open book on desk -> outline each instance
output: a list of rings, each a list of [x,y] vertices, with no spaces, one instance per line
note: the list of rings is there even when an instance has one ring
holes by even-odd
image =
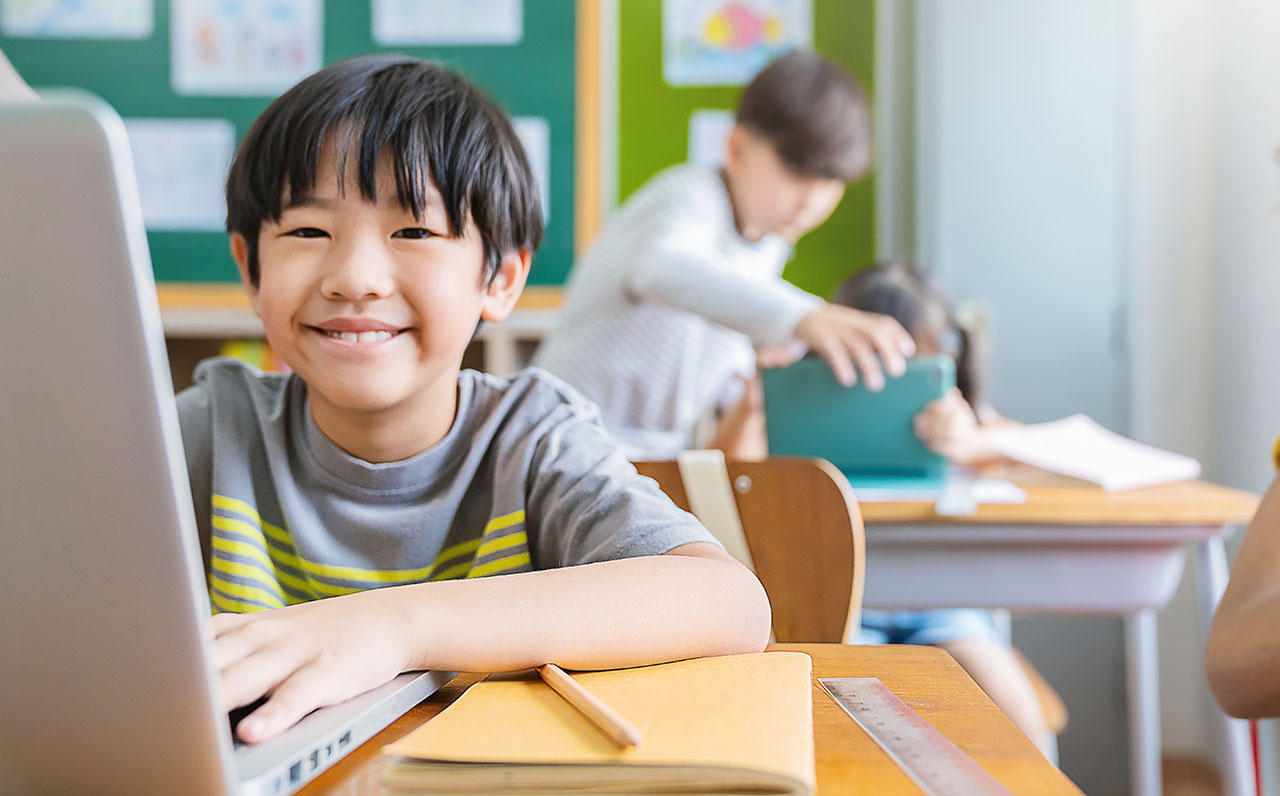
[[[638,727],[644,741],[637,748],[621,749],[532,672],[491,676],[471,687],[443,712],[383,751],[389,756],[383,775],[386,793],[520,794],[581,793],[742,794],[811,794],[814,786],[811,662],[807,655],[790,651],[696,659],[634,669],[573,673],[582,685]]]
[[[1109,431],[1085,415],[1077,414],[1061,420],[999,430],[991,433],[990,441],[995,450],[1008,458],[1028,465],[1099,486],[1109,491],[1117,491],[1198,478],[1201,466],[1195,459],[1142,444]]]

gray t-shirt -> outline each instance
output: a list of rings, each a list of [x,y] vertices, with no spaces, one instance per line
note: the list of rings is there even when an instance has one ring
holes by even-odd
[[[234,359],[212,359],[197,367],[194,386],[178,395],[178,406],[212,603],[217,611],[246,612],[391,585],[521,572],[666,552],[680,544],[715,540],[695,518],[675,507],[651,480],[640,477],[603,430],[596,408],[549,374],[531,369],[505,380],[465,370],[458,375],[458,413],[447,435],[433,447],[404,461],[376,464],[351,456],[324,436],[310,415],[306,384],[295,375],[264,374]]]

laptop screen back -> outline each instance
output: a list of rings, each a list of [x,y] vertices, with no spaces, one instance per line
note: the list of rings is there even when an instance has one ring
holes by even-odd
[[[0,500],[4,516],[0,577],[6,604],[0,616],[0,791],[227,794],[232,782],[224,717],[219,725],[204,652],[203,624],[208,612],[191,500],[144,230],[124,125],[107,105],[87,95],[49,96],[46,101],[0,103],[0,261],[6,282],[0,312]]]

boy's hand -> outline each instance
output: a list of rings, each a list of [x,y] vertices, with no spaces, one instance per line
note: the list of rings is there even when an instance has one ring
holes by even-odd
[[[757,376],[759,371],[786,367],[794,363],[804,356],[806,349],[802,343],[794,341],[783,345],[761,346],[756,348],[756,356]]]
[[[257,743],[278,735],[316,708],[335,704],[386,683],[406,668],[410,651],[393,614],[383,607],[374,591],[248,614],[220,614],[212,617],[214,661],[219,670],[225,707],[229,711],[270,693],[267,702],[240,722],[237,733],[244,742]]]
[[[981,433],[975,413],[957,388],[952,388],[945,397],[930,402],[914,419],[914,429],[917,436],[932,450],[957,463],[969,463],[982,458],[980,441]]]
[[[893,377],[905,373],[905,358],[915,353],[914,341],[896,320],[888,316],[869,313],[830,303],[825,303],[804,317],[795,329],[795,336],[826,361],[841,384],[851,386],[856,382],[855,364],[868,388],[874,391],[882,389],[885,380],[880,363]]]

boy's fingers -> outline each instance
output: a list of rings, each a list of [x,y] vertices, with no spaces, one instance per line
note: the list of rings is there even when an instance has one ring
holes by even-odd
[[[210,624],[213,630],[213,635],[216,637],[221,635],[243,625],[252,620],[252,614],[219,613],[210,617]]]
[[[271,738],[290,727],[309,713],[326,702],[325,675],[319,666],[307,665],[293,672],[278,686],[266,702],[238,724],[238,733],[243,741],[257,743]]]
[[[852,387],[856,382],[856,377],[851,359],[848,353],[839,346],[827,344],[817,349],[817,354],[826,361],[838,382],[845,387]]]
[[[893,327],[889,327],[872,336],[873,342],[886,371],[895,378],[904,374],[906,370],[906,359],[898,335]]]
[[[212,648],[214,668],[220,671],[237,661],[245,658],[260,648],[261,640],[256,634],[245,632],[243,626],[230,631],[219,633],[214,640]]]
[[[853,343],[850,347],[850,352],[864,383],[868,389],[874,392],[880,391],[884,385],[884,377],[879,360],[869,346],[864,342],[860,340]]]
[[[219,672],[225,709],[229,710],[248,704],[270,692],[298,669],[300,664],[295,653],[291,653],[279,647],[260,650],[231,664]]]

